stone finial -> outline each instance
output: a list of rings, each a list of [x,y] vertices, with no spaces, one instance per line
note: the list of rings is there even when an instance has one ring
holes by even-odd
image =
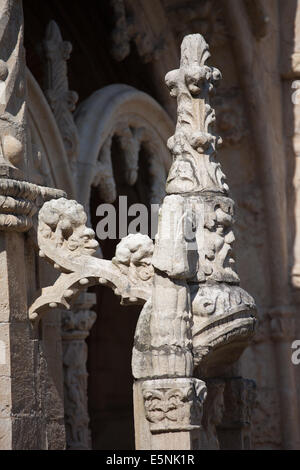
[[[175,134],[168,141],[168,146],[174,158],[167,181],[166,192],[170,194],[187,193],[196,193],[209,191],[227,194],[229,188],[225,181],[225,176],[221,170],[220,164],[215,161],[216,149],[222,139],[214,134],[213,129],[215,118],[215,113],[209,102],[209,95],[214,91],[214,86],[221,77],[221,73],[216,68],[207,66],[206,62],[210,56],[207,43],[200,34],[186,36],[182,42],[180,68],[172,71],[167,74],[165,79],[171,95],[177,98],[177,122]]]
[[[228,196],[229,189],[220,165],[216,160],[216,149],[221,140],[214,132],[215,113],[209,103],[209,98],[222,74],[215,68],[205,64],[209,56],[208,46],[200,34],[186,36],[182,42],[180,68],[166,74],[166,82],[172,96],[177,98],[178,116],[175,133],[167,142],[173,157],[173,161],[166,184],[166,196],[160,209],[158,229],[152,261],[154,272],[152,295],[141,314],[136,331],[136,339],[133,354],[133,372],[136,379],[167,377],[191,377],[198,366],[200,374],[211,376],[226,364],[236,361],[253,336],[255,321],[255,303],[251,296],[238,286],[239,278],[234,268],[233,244],[235,237],[232,228],[234,220],[234,202]],[[218,354],[219,348],[223,348],[223,354]]]

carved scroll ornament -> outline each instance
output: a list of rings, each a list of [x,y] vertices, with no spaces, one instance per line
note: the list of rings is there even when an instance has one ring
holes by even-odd
[[[117,248],[116,255],[112,261],[94,258],[98,243],[94,237],[94,231],[85,225],[87,218],[82,205],[73,200],[62,198],[45,203],[39,212],[38,241],[41,256],[51,263],[61,274],[53,286],[43,288],[41,294],[32,305],[29,311],[31,320],[37,320],[43,312],[56,307],[70,308],[72,302],[81,291],[92,285],[99,284],[108,286],[114,289],[115,294],[121,297],[121,303],[126,304],[133,303],[137,304],[144,303],[150,296],[151,286],[149,282],[152,272],[150,261],[153,250],[153,243],[149,237],[140,234],[130,235],[121,241]]]

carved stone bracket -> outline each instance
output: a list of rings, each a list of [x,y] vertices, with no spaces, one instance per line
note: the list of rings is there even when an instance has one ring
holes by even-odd
[[[54,285],[42,289],[41,295],[34,301],[29,310],[30,320],[38,320],[43,313],[52,308],[61,307],[68,309],[81,291],[92,285],[99,284],[108,286],[114,289],[115,294],[121,297],[121,303],[128,304],[143,304],[151,295],[151,279],[153,274],[149,259],[153,251],[153,242],[145,235],[130,235],[121,241],[117,248],[116,255],[113,261],[104,260],[92,257],[98,247],[98,243],[94,238],[94,231],[85,226],[87,217],[82,206],[75,201],[62,198],[45,203],[39,212],[38,241],[41,257],[43,257],[62,273]]]

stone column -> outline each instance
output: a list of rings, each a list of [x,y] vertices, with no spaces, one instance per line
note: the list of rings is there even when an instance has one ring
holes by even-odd
[[[224,380],[220,379],[207,379],[206,381],[208,393],[204,406],[203,418],[202,422],[203,428],[202,437],[201,448],[207,450],[216,450],[220,449],[220,445],[217,433],[217,427],[221,422],[223,417],[224,411],[224,392],[225,384]]]
[[[37,346],[36,341],[32,341],[30,327],[28,321],[26,282],[25,276],[24,241],[23,232],[29,229],[32,223],[31,215],[34,211],[34,195],[31,186],[16,180],[24,177],[26,171],[25,150],[26,141],[25,134],[25,65],[23,43],[23,28],[22,5],[21,1],[1,0],[0,5],[0,168],[0,196],[1,202],[0,231],[0,285],[1,293],[0,316],[0,341],[2,353],[0,364],[0,449],[42,448],[45,444],[40,426],[34,376],[35,371],[34,358]]]
[[[82,293],[71,311],[63,311],[62,316],[62,333],[63,355],[64,379],[64,396],[67,448],[71,450],[87,450],[91,448],[91,444],[89,428],[89,421],[87,397],[87,379],[88,375],[86,367],[87,357],[87,345],[85,340],[89,334],[90,330],[96,319],[96,313],[89,309],[96,303],[96,296],[92,293]]]
[[[217,429],[217,433],[220,446],[221,449],[236,450],[251,449],[251,419],[256,397],[256,386],[253,380],[237,377],[231,378],[232,377],[224,379],[224,384],[225,388],[224,393],[224,413],[222,419],[218,424]]]
[[[280,306],[270,311],[271,324],[271,336],[274,342],[276,359],[281,366],[277,368],[278,380],[278,388],[280,393],[281,421],[284,448],[291,449],[300,449],[300,426],[299,377],[298,366],[291,364],[291,346],[293,341],[299,338],[300,326],[299,316],[300,288],[300,143],[300,102],[299,98],[300,76],[299,46],[300,42],[300,6],[298,0],[293,0],[287,4],[283,2],[278,4],[279,9],[280,39],[280,60],[283,106],[284,112],[285,156],[284,160],[287,166],[287,179],[286,183],[288,202],[288,221],[286,229],[290,239],[289,253],[290,259],[290,306]]]
[[[288,322],[289,312],[294,309],[289,280],[290,265],[292,265],[291,280],[294,287],[299,289],[299,252],[297,240],[299,236],[299,163],[295,157],[292,184],[288,169],[288,163],[291,159],[291,151],[297,158],[299,142],[297,128],[291,130],[290,125],[297,124],[297,113],[294,109],[294,124],[290,111],[292,95],[296,91],[292,87],[292,80],[299,76],[297,44],[297,36],[300,11],[295,2],[279,2],[274,5],[275,15],[271,22],[275,31],[281,30],[281,45],[276,34],[270,34],[270,39],[267,43],[269,62],[274,67],[267,70],[265,66],[265,49],[258,47],[252,39],[252,34],[246,12],[244,3],[233,0],[223,1],[225,14],[229,28],[233,31],[232,42],[244,89],[245,98],[248,103],[249,118],[253,131],[253,142],[260,166],[260,172],[263,185],[266,218],[268,227],[269,273],[271,292],[269,309],[274,312],[280,322]],[[276,372],[278,376],[276,389],[279,395],[281,411],[282,445],[285,450],[299,448],[300,442],[299,415],[295,374],[291,362],[291,344],[287,336],[284,340],[275,340],[274,349],[278,366]],[[288,247],[293,238],[292,232],[295,231],[295,238],[292,255],[289,260]],[[282,77],[277,72],[280,64],[282,71]],[[270,87],[270,80],[268,75],[272,75],[272,82],[274,86]],[[292,208],[286,205],[292,203]],[[282,114],[284,108],[284,119]],[[270,102],[272,107],[270,112]]]
[[[282,437],[284,449],[300,449],[299,423],[297,418],[298,414],[298,397],[295,373],[295,367],[292,362],[291,357],[291,345],[296,336],[296,320],[298,312],[296,308],[288,307],[279,307],[271,310],[268,315],[270,322],[270,335],[274,345],[274,349],[277,367],[276,370],[279,384],[280,384],[279,392],[282,428]]]
[[[22,2],[18,0],[0,0],[0,248],[0,289],[1,293],[0,312],[0,347],[1,351],[0,366],[0,449],[46,449],[52,446],[48,433],[52,424],[47,422],[47,414],[44,409],[43,387],[47,381],[42,372],[40,343],[37,332],[33,331],[28,316],[28,274],[32,260],[28,263],[24,234],[33,226],[32,216],[36,213],[38,204],[48,197],[63,196],[63,192],[40,187],[29,182],[28,162],[30,155],[27,144],[25,58],[23,43],[23,23]]]

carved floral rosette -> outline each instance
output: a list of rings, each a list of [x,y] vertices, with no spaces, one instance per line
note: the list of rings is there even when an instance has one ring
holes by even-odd
[[[173,431],[191,431],[195,429],[200,429],[203,409],[203,403],[206,397],[206,387],[203,381],[193,378],[164,379],[148,380],[142,383],[142,389],[146,418],[150,425],[151,433],[160,433]]]

